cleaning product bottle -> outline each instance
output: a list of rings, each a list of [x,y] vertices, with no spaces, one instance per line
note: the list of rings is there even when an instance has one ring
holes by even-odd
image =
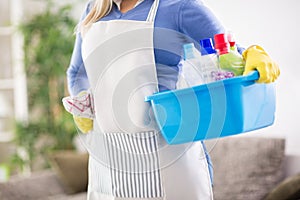
[[[200,44],[202,57],[201,62],[202,66],[203,78],[205,82],[205,83],[209,83],[215,81],[233,77],[234,76],[233,72],[221,70],[219,66],[219,62],[217,53],[213,46],[211,37],[206,39],[200,40]]]
[[[235,50],[231,50],[229,41],[228,40],[228,35],[226,34],[218,34],[214,36],[215,45],[215,49],[217,50],[219,57],[219,65],[222,70],[227,70],[225,71],[233,72],[235,76],[238,76],[243,74],[245,64],[243,59],[241,55],[236,51]],[[233,49],[237,47],[235,47],[235,43],[234,41],[232,48]]]
[[[219,79],[217,76],[219,76],[221,71],[219,69],[218,60],[218,56],[215,49],[214,49],[211,38],[205,38],[207,39],[200,40],[201,55],[201,66],[202,76],[205,83],[208,83],[213,82]]]
[[[236,43],[234,34],[232,33],[234,32],[229,31],[225,34],[227,34],[227,39],[230,46],[230,50],[233,51],[237,51]]]
[[[201,53],[197,50],[199,49],[195,48],[194,43],[188,43],[183,45],[184,57],[184,59],[182,63],[182,68],[181,70],[182,76],[184,80],[182,81],[181,79],[181,82],[185,81],[185,84],[181,84],[181,88],[194,86],[199,85],[204,83],[201,68]]]

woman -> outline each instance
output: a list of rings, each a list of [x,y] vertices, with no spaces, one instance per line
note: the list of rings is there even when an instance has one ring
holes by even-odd
[[[88,3],[79,24],[77,37],[70,66],[67,73],[70,93],[74,96],[89,94],[93,100],[95,115],[94,119],[82,118],[74,115],[75,121],[79,129],[84,133],[89,132],[85,137],[85,143],[90,155],[89,164],[89,176],[88,199],[153,199],[180,200],[184,199],[193,200],[213,199],[211,184],[212,175],[210,162],[203,143],[199,142],[180,145],[167,145],[159,133],[148,105],[144,101],[144,97],[159,91],[175,89],[177,80],[182,45],[188,42],[197,43],[200,39],[211,38],[216,34],[225,32],[224,28],[208,8],[200,0],[96,0]],[[263,50],[255,47],[246,51],[247,59],[254,63],[250,53],[255,52],[263,62],[260,66],[246,65],[246,71],[260,67],[264,73],[260,75],[264,82],[273,81],[279,74],[277,67]]]

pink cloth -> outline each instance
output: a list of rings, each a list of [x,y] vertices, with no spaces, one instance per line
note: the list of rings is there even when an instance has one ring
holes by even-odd
[[[69,96],[62,99],[63,104],[65,109],[70,113],[75,116],[94,119],[95,115],[93,101],[93,97],[91,93],[89,92],[86,93],[82,95],[73,96]]]

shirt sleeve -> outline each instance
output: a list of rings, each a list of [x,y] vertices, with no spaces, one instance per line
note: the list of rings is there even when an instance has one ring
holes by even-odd
[[[225,33],[226,30],[219,19],[216,16],[201,0],[186,0],[181,7],[180,11],[181,13],[178,20],[180,29],[182,33],[193,39],[197,47],[200,40],[207,38],[214,38],[214,34]],[[237,43],[237,48],[240,55],[246,49],[238,44]]]
[[[79,32],[76,35],[76,37],[72,55],[71,59],[70,64],[67,70],[67,74],[68,88],[69,92],[72,96],[75,95],[84,90],[86,90],[90,87],[87,75],[83,61],[81,51],[82,40],[81,35]],[[91,2],[89,2],[86,7],[80,18],[80,22],[86,17],[90,10],[91,4]]]
[[[211,10],[206,6],[205,6],[203,2],[199,0],[187,0],[181,5],[180,13],[178,21],[180,29],[180,32],[190,37],[198,43],[202,39],[209,38],[213,38],[215,34],[224,33],[225,29],[219,20]]]

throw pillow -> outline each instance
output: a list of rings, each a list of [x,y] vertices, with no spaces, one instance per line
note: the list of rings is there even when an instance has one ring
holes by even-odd
[[[68,194],[72,194],[86,191],[87,190],[88,178],[88,154],[86,153],[78,153],[74,151],[61,151],[53,153],[50,155],[51,165],[52,167],[65,187],[66,191]]]
[[[214,188],[213,186],[215,200],[257,200],[262,199],[282,180],[283,176],[282,168],[284,159],[285,141],[284,139],[263,138],[237,137],[229,137],[210,141],[207,142],[207,148],[211,156],[214,168]]]
[[[286,179],[281,183],[274,188],[267,196],[264,200],[296,200],[300,199],[300,174],[293,176]]]

